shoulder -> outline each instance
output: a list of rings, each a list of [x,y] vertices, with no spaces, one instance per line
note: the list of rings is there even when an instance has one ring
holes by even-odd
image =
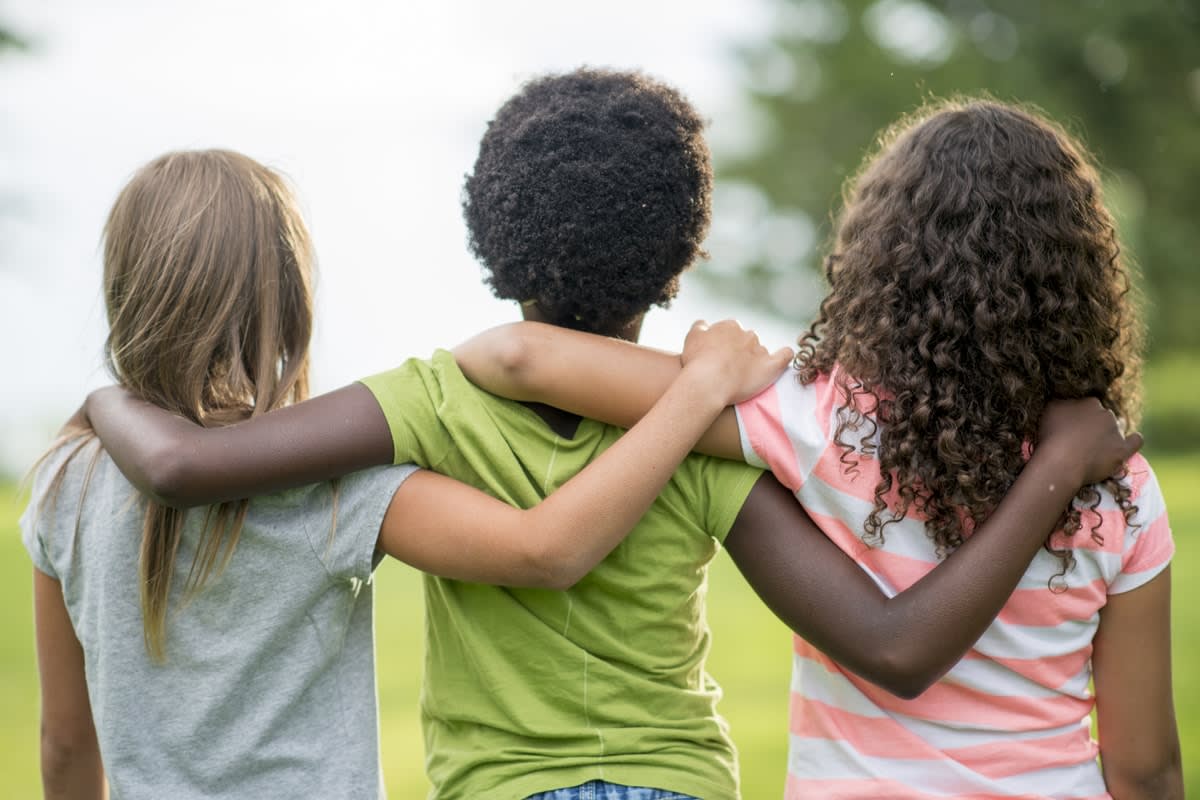
[[[794,490],[802,484],[828,446],[836,426],[836,413],[845,400],[837,372],[820,374],[812,382],[802,383],[794,370],[788,370],[771,386],[758,395],[736,407],[738,425],[745,459],[750,464],[771,469],[782,482]]]
[[[1119,555],[1119,570],[1109,583],[1109,593],[1113,594],[1131,590],[1147,582],[1166,568],[1174,554],[1175,547],[1165,502],[1157,477],[1149,463],[1141,454],[1137,454],[1126,464],[1126,474],[1121,482],[1129,489],[1128,514],[1110,493],[1103,491],[1099,511],[1105,535],[1113,537],[1111,544],[1104,547]]]
[[[435,403],[440,400],[440,381],[438,371],[435,366],[436,354],[435,359],[427,360],[415,358],[408,359],[395,368],[362,378],[359,382],[365,386],[375,397],[389,418],[394,410],[404,411],[406,407],[413,405]]]
[[[86,490],[100,480],[106,481],[119,473],[95,436],[87,435],[52,446],[35,467],[32,477],[32,488],[29,508],[40,515],[54,516],[60,506],[68,509],[73,517],[77,504],[85,498]],[[134,488],[122,479],[124,493],[132,493]]]
[[[94,436],[90,435],[52,445],[33,471],[30,501],[20,521],[23,542],[36,567],[45,574],[55,577],[73,552],[76,529],[100,519],[113,524],[137,505],[138,494],[120,473]]]
[[[675,503],[695,520],[704,532],[719,539],[723,539],[742,508],[759,477],[763,474],[761,469],[746,463],[693,453],[683,461],[661,496],[663,502]]]

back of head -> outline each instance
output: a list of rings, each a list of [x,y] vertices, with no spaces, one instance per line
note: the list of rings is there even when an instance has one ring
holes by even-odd
[[[105,347],[106,360],[116,380],[144,399],[205,425],[223,424],[303,398],[307,391],[308,350],[312,324],[311,250],[307,231],[287,185],[279,175],[251,159],[232,151],[171,152],[140,169],[118,196],[105,227],[104,290],[110,332]]]
[[[943,102],[921,110],[884,134],[880,149],[849,186],[826,271],[831,288],[816,321],[802,339],[798,360],[803,380],[839,364],[867,393],[876,395],[885,426],[880,444],[881,466],[890,489],[889,471],[927,513],[939,546],[957,545],[960,507],[978,522],[998,502],[1023,464],[1022,445],[1036,439],[1038,421],[1048,399],[1094,396],[1128,423],[1137,413],[1138,330],[1112,219],[1102,203],[1098,176],[1082,147],[1057,126],[1032,111],[992,101]]]
[[[106,362],[118,382],[143,399],[206,426],[227,424],[304,398],[307,393],[309,340],[312,325],[311,252],[308,233],[288,186],[279,175],[244,155],[216,150],[165,154],[139,170],[120,193],[105,225],[104,292],[110,332],[105,345]],[[165,657],[167,609],[185,512],[147,502],[140,559],[140,584],[146,646],[152,658]],[[246,507],[245,503],[223,504],[208,512],[185,584],[185,594],[197,591],[227,564],[236,545]],[[83,430],[72,456],[95,435]],[[53,497],[61,469],[47,495]]]
[[[474,170],[465,183],[464,210],[472,249],[483,264],[494,293],[500,298],[536,303],[548,321],[583,330],[612,334],[654,306],[667,304],[678,290],[678,275],[697,259],[711,217],[711,168],[701,118],[678,91],[638,73],[581,69],[533,80],[500,108],[483,137]]]

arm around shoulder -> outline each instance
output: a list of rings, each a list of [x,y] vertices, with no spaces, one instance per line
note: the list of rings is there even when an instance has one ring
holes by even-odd
[[[239,499],[323,481],[372,466],[393,462],[392,436],[386,418],[370,390],[361,384],[353,385],[228,426],[207,428],[138,398],[119,386],[93,391],[86,404],[87,416],[108,453],[130,482],[158,502],[173,507],[188,507]]]

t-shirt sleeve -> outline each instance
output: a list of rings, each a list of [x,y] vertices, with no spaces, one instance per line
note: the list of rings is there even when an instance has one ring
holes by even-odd
[[[73,537],[76,508],[81,490],[78,486],[81,471],[75,461],[87,464],[95,455],[99,443],[94,440],[91,444],[68,443],[51,453],[40,465],[34,476],[30,500],[19,522],[23,543],[36,569],[57,580],[59,576],[53,560],[55,549],[50,545],[53,537]]]
[[[314,498],[318,505],[326,499],[332,513],[317,512],[309,515],[310,521],[309,538],[314,550],[330,575],[336,578],[368,579],[375,566],[376,545],[380,528],[392,498],[403,482],[418,470],[413,464],[374,468],[353,473],[333,483],[323,485],[320,497]],[[326,491],[333,495],[326,498]]]
[[[429,362],[418,359],[409,359],[398,368],[360,380],[372,393],[381,407],[392,434],[395,464],[413,462],[424,468],[434,468],[443,460],[454,443],[439,416],[438,410],[443,401],[443,391],[434,367]]]
[[[46,575],[58,580],[58,575],[45,549],[42,527],[44,519],[38,512],[39,500],[35,498],[30,500],[19,522],[22,536],[22,541],[36,569]]]
[[[743,455],[748,464],[771,470],[779,481],[793,491],[797,491],[814,468],[828,444],[827,433],[833,388],[827,377],[812,384],[799,384],[793,371],[788,370],[772,385],[756,396],[735,406]]]
[[[748,495],[762,473],[761,469],[736,462],[715,458],[707,458],[703,468],[702,495],[705,511],[705,530],[719,541],[724,541],[746,501]]]
[[[1169,564],[1175,549],[1164,500],[1157,479],[1147,461],[1139,455],[1132,459],[1129,466],[1129,477],[1134,489],[1131,499],[1137,510],[1132,522],[1126,526],[1125,539],[1123,545],[1120,571],[1108,585],[1108,594],[1128,592],[1145,584],[1162,572]]]

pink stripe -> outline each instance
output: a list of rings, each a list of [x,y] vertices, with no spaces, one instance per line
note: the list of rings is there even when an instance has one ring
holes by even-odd
[[[789,721],[791,734],[802,737],[840,740],[848,743],[855,752],[868,756],[901,759],[941,759],[941,753],[889,716],[872,717],[862,716],[792,692]]]
[[[989,659],[1034,682],[1039,685],[1050,688],[1058,688],[1077,676],[1086,666],[1092,653],[1092,646],[1090,642],[1086,647],[1062,655],[1032,659],[981,656],[973,652],[970,656]]]
[[[813,468],[812,475],[820,479],[831,488],[857,499],[872,503],[874,499],[874,489],[880,478],[879,462],[874,458],[858,452],[852,452],[845,456],[849,463],[842,463],[843,451],[836,443],[830,442],[822,451]]]
[[[1090,737],[1087,728],[1081,726],[1076,730],[1068,733],[1033,739],[1006,739],[987,744],[969,747],[946,749],[945,756],[984,776],[994,779],[1000,779],[1018,775],[1034,770],[1083,765],[1095,760],[1099,751],[1098,745]]]
[[[1002,731],[996,732],[996,739],[989,743],[940,751],[924,741],[891,717],[866,717],[794,693],[791,704],[790,733],[800,737],[843,741],[856,753],[869,757],[911,760],[952,760],[977,773],[995,779],[1008,777],[1039,769],[1087,764],[1096,758],[1098,746],[1090,737],[1087,728],[1082,726],[1068,733],[1032,739],[1013,739]]]
[[[1011,800],[1018,797],[1027,800],[1043,800],[1044,796],[983,793],[956,794],[952,796],[941,793],[928,793],[893,780],[879,778],[873,779],[805,779],[789,774],[785,792],[785,800],[882,800],[952,800],[998,800]],[[1064,800],[1112,800],[1111,795],[1105,794],[1084,798],[1067,798]]]
[[[828,538],[857,562],[861,564],[866,560],[872,560],[876,558],[875,554],[883,552],[869,547],[860,537],[858,532],[852,530],[838,517],[818,513],[809,508],[805,508],[809,515],[814,522]]]
[[[927,793],[892,780],[882,779],[830,779],[826,780],[804,779],[789,774],[785,792],[785,800],[882,800],[951,800],[949,795]],[[953,794],[954,800],[1011,800],[1018,797],[1027,800],[1043,800],[1043,796],[985,793]],[[1107,792],[1100,795],[1072,798],[1060,798],[1060,800],[1113,800]]]
[[[813,381],[811,390],[815,393],[817,400],[815,411],[824,437],[828,440],[830,439],[835,408],[841,404],[837,402],[839,393],[832,382],[830,374],[822,373]]]
[[[1131,498],[1135,504],[1145,486],[1150,479],[1152,471],[1148,462],[1139,452],[1126,462],[1127,475],[1132,489]]]
[[[1102,578],[1098,578],[1082,586],[1073,586],[1062,592],[1052,592],[1046,587],[1015,590],[1000,612],[998,618],[1002,623],[1025,626],[1052,627],[1068,622],[1089,620],[1105,603],[1107,595],[1107,582]]]
[[[770,468],[776,478],[785,486],[795,492],[799,489],[803,481],[796,452],[782,424],[782,415],[776,386],[772,385],[755,397],[741,404],[738,408],[747,437],[754,451]]]
[[[1125,555],[1122,566],[1122,571],[1128,573],[1142,572],[1160,566],[1169,560],[1174,552],[1174,545],[1170,533],[1168,516],[1164,513],[1135,535],[1139,538]]]
[[[1124,547],[1124,535],[1127,527],[1123,512],[1117,508],[1096,512],[1085,508],[1081,514],[1081,526],[1071,537],[1066,537],[1061,530],[1055,532],[1051,538],[1052,545],[1057,548],[1073,548],[1077,550],[1089,550],[1113,553],[1121,553]],[[1099,521],[1098,533],[1102,538],[1103,542],[1096,542],[1093,536],[1093,530],[1097,525]]]
[[[1004,730],[1023,731],[1062,727],[1079,722],[1091,711],[1092,702],[1064,695],[1049,697],[1032,697],[1017,695],[996,695],[980,692],[944,679],[934,684],[920,696],[912,700],[901,699],[849,672],[841,670],[832,660],[802,640],[795,643],[796,653],[828,671],[842,675],[869,700],[882,710],[940,723],[958,723]]]

